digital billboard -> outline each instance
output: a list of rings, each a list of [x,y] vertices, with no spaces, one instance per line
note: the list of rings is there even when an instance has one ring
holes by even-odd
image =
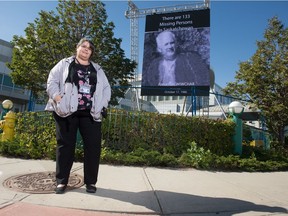
[[[142,74],[141,95],[191,95],[192,93],[198,95],[209,95],[210,81],[210,9],[202,9],[182,12],[150,15],[146,17]]]

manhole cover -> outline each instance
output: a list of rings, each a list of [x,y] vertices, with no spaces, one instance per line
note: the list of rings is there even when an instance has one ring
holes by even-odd
[[[39,173],[34,173],[15,176],[11,177],[4,181],[3,186],[13,190],[24,192],[27,193],[39,193],[37,194],[46,193],[54,193],[54,192],[56,185],[56,181],[55,172],[37,172]],[[81,187],[84,184],[83,177],[79,175],[72,173],[71,172],[67,188],[67,190],[69,190]]]

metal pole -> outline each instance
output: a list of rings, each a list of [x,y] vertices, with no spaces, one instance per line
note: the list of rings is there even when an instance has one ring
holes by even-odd
[[[192,101],[192,116],[196,116],[196,91],[195,86],[192,86],[191,101],[192,99],[191,103]]]
[[[233,121],[234,121],[236,125],[235,129],[235,133],[233,137],[234,145],[234,152],[237,154],[241,155],[242,153],[242,149],[243,129],[243,123],[241,118],[239,118],[239,114],[235,114],[234,112],[233,117]]]

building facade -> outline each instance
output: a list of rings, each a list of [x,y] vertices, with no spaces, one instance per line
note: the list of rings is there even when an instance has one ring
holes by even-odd
[[[225,118],[225,112],[227,112],[227,106],[232,102],[232,99],[224,96],[223,95],[222,89],[219,85],[215,84],[211,90],[209,96],[157,96],[159,95],[151,96],[141,96],[141,74],[139,74],[131,84],[132,86],[127,90],[124,98],[119,100],[119,104],[118,108],[128,110],[134,110],[152,112],[156,112],[164,114],[174,114],[190,116],[192,115],[205,116],[212,118]],[[226,108],[226,109],[222,109],[222,106]]]
[[[26,90],[19,86],[15,85],[12,81],[11,77],[8,75],[12,72],[11,71],[6,65],[7,63],[11,62],[12,56],[13,46],[8,42],[0,39],[0,101],[1,105],[4,100],[8,99],[12,101],[14,105],[12,110],[16,112],[19,112],[27,110],[30,95],[30,91]]]

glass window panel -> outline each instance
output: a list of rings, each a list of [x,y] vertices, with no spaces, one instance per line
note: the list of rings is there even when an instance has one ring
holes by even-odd
[[[11,77],[6,75],[4,75],[4,80],[3,85],[4,85],[8,86],[13,87],[13,83]]]

